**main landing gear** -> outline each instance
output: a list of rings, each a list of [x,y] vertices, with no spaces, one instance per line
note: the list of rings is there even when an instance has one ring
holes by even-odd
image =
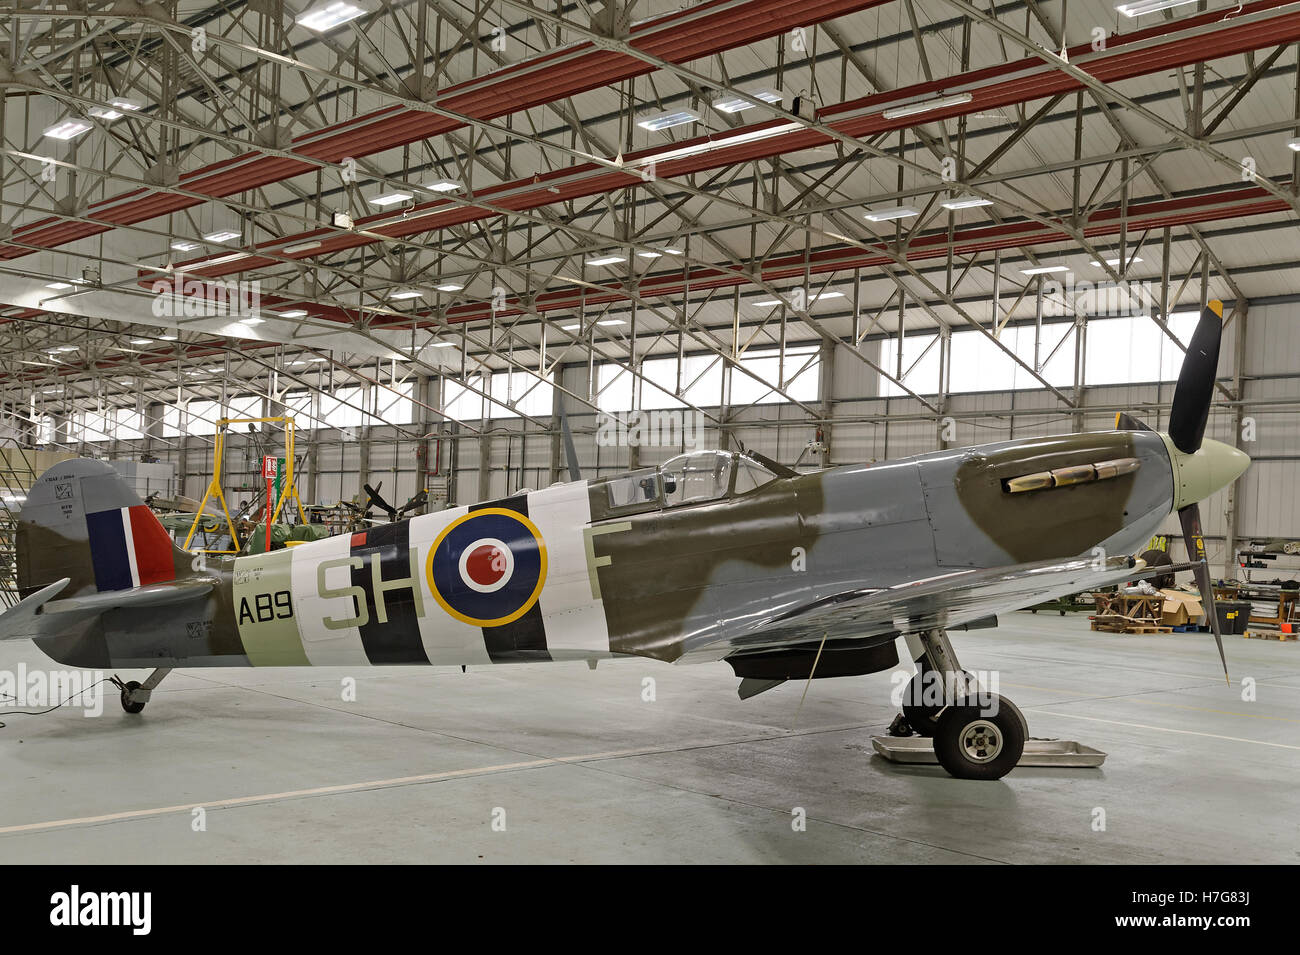
[[[909,730],[933,739],[934,754],[947,773],[957,778],[991,780],[1000,778],[1013,769],[1021,758],[1028,735],[1027,720],[1011,700],[982,690],[973,675],[960,668],[945,630],[936,628],[907,636],[908,645],[919,669],[904,691],[902,713],[889,728],[890,735],[910,735]]]
[[[132,714],[139,714],[151,697],[152,690],[170,673],[172,668],[156,668],[143,684],[137,681],[124,682],[116,675],[111,678],[111,682],[119,688],[121,704],[125,712]]]

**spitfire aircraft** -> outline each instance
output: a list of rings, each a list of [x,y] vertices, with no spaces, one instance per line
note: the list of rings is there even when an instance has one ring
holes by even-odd
[[[683,454],[660,466],[595,480],[574,480],[487,503],[452,508],[277,551],[225,559],[182,551],[108,464],[84,459],[57,464],[36,481],[21,513],[17,538],[20,602],[0,617],[0,638],[30,638],[56,662],[78,668],[156,668],[145,684],[117,681],[125,710],[139,712],[170,668],[246,666],[470,665],[638,657],[673,663],[726,660],[747,698],[785,681],[865,674],[895,668],[901,636],[918,668],[913,685],[930,673],[953,678],[941,700],[905,695],[904,717],[919,733],[932,736],[938,760],[953,776],[993,780],[1007,773],[1021,757],[1028,726],[1014,703],[997,696],[978,703],[965,682],[947,631],[992,625],[997,615],[1063,595],[1144,577],[1145,565],[1132,557],[1173,511],[1179,514],[1203,601],[1222,652],[1196,504],[1243,474],[1250,459],[1230,446],[1204,438],[1222,334],[1222,306],[1215,301],[1199,319],[1178,383],[1166,434],[1121,414],[1115,431],[1023,439],[800,474],[755,453],[712,451]]]

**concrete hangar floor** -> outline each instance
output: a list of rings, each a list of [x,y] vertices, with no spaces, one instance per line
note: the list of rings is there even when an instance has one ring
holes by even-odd
[[[804,685],[792,683],[742,703],[725,663],[682,668],[623,660],[590,672],[583,663],[470,669],[392,668],[356,673],[294,669],[177,671],[164,682],[142,715],[124,715],[113,692],[96,720],[67,707],[39,717],[0,713],[4,772],[0,795],[0,855],[9,863],[417,862],[1295,863],[1300,853],[1294,808],[1300,783],[1300,644],[1226,637],[1234,688],[1224,686],[1211,636],[1202,634],[1132,636],[1090,633],[1086,617],[1019,613],[995,630],[953,635],[966,667],[994,671],[1025,713],[1033,736],[1077,739],[1110,754],[1102,769],[1018,769],[999,782],[956,781],[938,767],[894,766],[874,754],[869,740],[892,719],[889,674],[814,682],[793,726]],[[42,661],[32,643],[3,644],[0,670]],[[356,702],[341,701],[343,675],[356,675]],[[1243,677],[1255,679],[1255,702],[1242,700]],[[655,677],[655,701],[642,700],[646,676]]]

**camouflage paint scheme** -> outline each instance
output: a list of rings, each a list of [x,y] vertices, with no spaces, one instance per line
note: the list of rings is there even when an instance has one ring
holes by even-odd
[[[171,580],[117,590],[97,588],[87,521],[141,504],[104,462],[64,461],[39,478],[30,493],[18,526],[19,581],[23,602],[0,617],[0,638],[31,636],[45,653],[64,665],[94,668],[411,664],[462,665],[639,656],[671,662],[747,658],[828,639],[838,649],[884,647],[900,635],[929,627],[955,627],[1065,593],[1126,579],[1130,565],[1116,558],[1138,551],[1178,503],[1168,441],[1153,431],[1116,431],[1019,440],[802,474],[787,472],[752,490],[701,503],[666,506],[661,498],[624,507],[610,506],[612,479],[570,482],[480,505],[455,508],[266,554],[224,559],[190,555],[171,545]],[[1113,478],[1022,493],[1008,493],[1006,481],[1022,474],[1132,459],[1137,469]],[[893,648],[872,657],[842,656],[826,675],[892,667]]]

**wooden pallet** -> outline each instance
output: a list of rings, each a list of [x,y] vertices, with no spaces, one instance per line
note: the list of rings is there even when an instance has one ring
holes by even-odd
[[[1267,639],[1283,641],[1295,641],[1300,635],[1272,630],[1248,630],[1243,636],[1248,639]]]
[[[1110,622],[1093,620],[1091,629],[1095,631],[1120,634],[1151,634],[1172,633],[1172,628],[1168,626],[1155,625],[1129,621]]]

